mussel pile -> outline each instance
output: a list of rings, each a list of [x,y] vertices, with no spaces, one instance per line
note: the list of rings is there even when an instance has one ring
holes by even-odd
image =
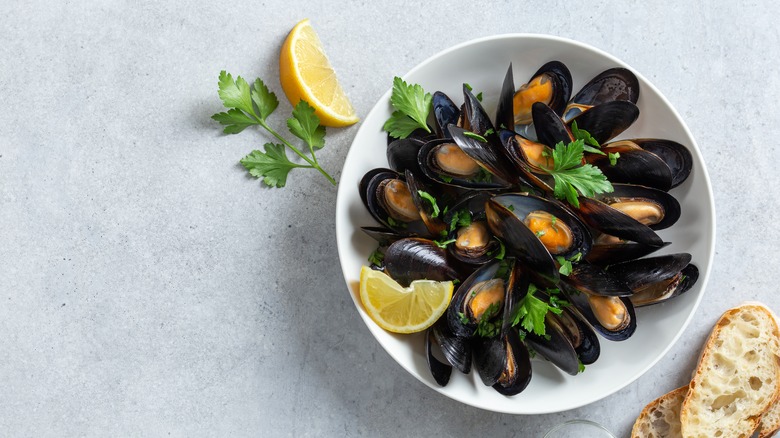
[[[505,77],[493,120],[466,83],[461,106],[442,92],[433,93],[430,132],[420,129],[403,139],[388,138],[387,157],[389,167],[370,170],[359,183],[361,199],[379,226],[361,228],[378,242],[382,260],[373,259],[372,268],[383,270],[404,286],[417,279],[453,280],[457,285],[447,312],[429,330],[425,337],[430,371],[439,385],[447,385],[453,367],[466,374],[475,367],[483,383],[508,396],[520,393],[531,380],[531,358],[535,353],[574,376],[600,356],[600,338],[615,342],[627,339],[637,330],[636,308],[664,302],[689,290],[699,277],[688,253],[645,257],[669,244],[655,232],[672,226],[682,214],[679,202],[667,191],[682,184],[692,171],[692,155],[686,147],[674,141],[650,138],[616,140],[638,117],[639,82],[634,74],[625,68],[612,68],[597,75],[573,96],[572,76],[564,64],[554,60],[542,66],[525,84],[515,89],[511,64]],[[552,151],[557,142],[573,143],[576,130],[585,131],[600,144],[602,153],[586,152],[582,161],[600,169],[614,187],[611,192],[579,197],[578,208],[553,196],[555,181],[547,170],[554,167]],[[552,309],[544,314],[542,330],[518,323],[518,306],[527,305],[529,296]]]

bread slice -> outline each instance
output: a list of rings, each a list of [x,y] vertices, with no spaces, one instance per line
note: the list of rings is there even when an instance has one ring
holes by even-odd
[[[680,412],[682,404],[688,391],[688,386],[683,386],[661,396],[647,405],[640,414],[633,427],[631,438],[681,438]]]
[[[780,331],[772,312],[762,305],[746,304],[729,310],[721,316],[705,345],[680,413],[682,436],[686,438],[748,438],[758,426],[762,414],[780,397]]]
[[[773,436],[780,428],[780,400],[772,405],[763,415],[761,419],[759,438],[767,438]]]
[[[632,430],[631,438],[682,438],[680,418],[680,411],[689,387],[685,386],[676,389],[654,400],[643,409],[636,421]],[[768,438],[774,435],[780,428],[780,401],[776,401],[762,416],[759,428],[760,432],[759,438]]]

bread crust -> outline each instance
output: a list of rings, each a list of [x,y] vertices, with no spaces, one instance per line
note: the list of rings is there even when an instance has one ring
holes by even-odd
[[[679,416],[682,403],[688,391],[688,385],[676,389],[659,397],[651,402],[644,408],[635,422],[632,431],[631,438],[678,438],[680,427]]]
[[[722,437],[749,437],[759,425],[762,415],[780,396],[780,331],[772,311],[760,304],[747,304],[726,311],[717,322],[706,343],[682,406],[680,416],[683,437],[709,437],[713,434],[710,429],[714,423],[724,427],[719,429]],[[758,378],[751,372],[738,372],[749,354],[756,355],[757,365],[752,371],[766,373]],[[740,358],[738,352],[728,352],[726,346],[753,348]],[[712,401],[711,389],[722,389],[717,385],[729,386],[723,395]],[[743,322],[748,331],[744,339],[735,340],[733,332],[741,330]],[[752,331],[748,321],[757,319],[762,328],[757,334]],[[732,374],[728,374],[729,366],[736,367]],[[755,339],[767,337],[764,344]],[[739,404],[741,400],[747,400],[747,406]],[[759,392],[758,400],[752,400]],[[770,386],[765,388],[764,382]],[[735,353],[730,356],[726,353]]]

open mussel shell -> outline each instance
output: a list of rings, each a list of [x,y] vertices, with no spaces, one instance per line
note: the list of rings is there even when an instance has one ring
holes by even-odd
[[[448,258],[446,250],[437,246],[433,241],[421,238],[405,238],[392,243],[386,250],[384,260],[386,273],[404,287],[408,287],[411,281],[425,279],[439,281],[444,281],[460,279],[460,275]]]
[[[461,114],[460,108],[445,94],[442,92],[438,91],[433,94],[432,101],[432,105],[437,134],[439,138],[444,138],[450,136],[446,128],[451,124],[457,124]]]
[[[545,317],[545,327],[546,333],[544,337],[531,332],[527,333],[524,342],[528,344],[532,349],[555,365],[557,367],[568,374],[575,375],[579,373],[579,359],[575,348],[572,343],[564,323],[559,316],[549,311]]]
[[[421,175],[422,173],[419,165],[418,158],[419,151],[424,143],[422,140],[413,138],[407,138],[403,139],[396,139],[388,144],[386,153],[389,166],[393,170],[402,174],[407,170],[411,171],[416,175]]]
[[[615,277],[625,282],[634,292],[630,300],[637,306],[643,306],[660,303],[684,293],[694,285],[698,278],[698,269],[690,263],[692,256],[687,253],[679,253],[642,259],[616,264],[608,267],[608,272]]]
[[[461,372],[467,374],[471,371],[473,352],[472,344],[468,338],[456,336],[450,329],[448,324],[445,318],[440,318],[431,329],[435,342],[439,345],[442,353],[447,362]]]
[[[527,82],[516,91],[513,98],[514,120],[514,125],[526,125],[532,123],[531,107],[535,102],[540,102],[549,106],[557,115],[562,115],[567,102],[571,96],[572,88],[572,77],[567,67],[559,61],[550,61],[538,69]],[[508,129],[511,125],[505,125]]]
[[[511,187],[510,183],[500,177],[508,173],[501,151],[489,143],[485,143],[463,136],[462,129],[450,125],[450,133],[454,132],[453,139],[439,139],[428,142],[421,147],[418,156],[419,165],[423,173],[430,179],[438,183],[448,185],[470,189],[496,190]],[[485,173],[483,169],[489,172],[489,178],[485,178]]]
[[[473,338],[475,334],[479,320],[483,318],[493,319],[503,314],[508,301],[513,303],[512,295],[518,293],[514,288],[515,282],[513,278],[515,274],[514,263],[513,259],[486,264],[475,271],[456,289],[446,313],[447,322],[450,330],[456,336],[467,338]],[[492,314],[486,314],[489,310]]]
[[[530,382],[532,374],[530,355],[527,348],[520,339],[515,330],[510,330],[501,336],[494,338],[481,338],[475,342],[475,366],[482,381],[485,385],[490,386],[503,395],[512,396],[522,392]]]
[[[542,168],[552,169],[554,164],[552,160],[551,148],[543,144],[526,138],[512,131],[502,130],[499,134],[500,138],[508,156],[517,169],[521,171],[524,180],[529,182],[533,187],[537,188],[546,193],[552,193],[554,185],[553,177]]]
[[[448,245],[448,250],[454,258],[468,265],[476,266],[485,264],[493,260],[500,248],[498,241],[494,238],[485,221],[485,203],[493,194],[483,191],[470,191],[448,206],[447,212],[442,214],[442,219],[445,224],[456,224],[465,217],[470,218],[471,222],[469,225],[456,227],[447,237],[448,240],[455,239],[453,244]]]
[[[564,120],[568,121],[575,117],[582,112],[587,111],[592,107],[611,101],[624,100],[636,104],[639,97],[640,88],[638,79],[630,70],[623,68],[612,68],[602,72],[591,80],[579,91],[575,95],[568,104],[563,115]]]
[[[637,326],[634,306],[628,297],[619,297],[597,296],[578,290],[567,283],[562,282],[560,286],[568,298],[569,302],[573,304],[579,314],[600,334],[606,339],[614,341],[621,341],[629,338],[635,331]]]
[[[380,246],[388,246],[398,240],[409,237],[417,237],[417,236],[383,227],[361,227],[361,230],[370,237],[378,242]]]
[[[613,153],[620,153],[619,157],[614,165],[610,163],[608,155],[588,154],[587,161],[600,169],[605,176],[613,183],[626,183],[651,187],[667,192],[673,185],[673,174],[667,163],[655,154],[641,148],[632,140],[624,140],[603,145],[601,150],[606,154]]]
[[[502,240],[510,253],[524,261],[532,270],[545,279],[555,282],[560,278],[554,256],[560,256],[568,259],[577,254],[587,255],[593,240],[586,226],[568,211],[556,203],[533,195],[515,194],[503,194],[493,197],[485,206],[489,225],[494,234]]]
[[[671,188],[677,187],[687,179],[692,169],[693,163],[693,159],[690,150],[681,144],[670,140],[643,138],[645,139],[635,139],[629,140],[641,148],[656,155],[666,163],[670,170],[672,175],[672,181]]]
[[[654,230],[662,230],[670,227],[678,221],[682,212],[679,202],[671,195],[664,191],[642,186],[627,184],[613,184],[613,191],[609,193],[601,193],[593,197],[620,211]]]
[[[601,144],[605,143],[619,135],[627,129],[636,121],[639,116],[639,108],[633,103],[628,101],[618,100],[598,105],[579,115],[568,122],[569,126],[576,121],[578,129],[585,130],[595,139]]]
[[[582,197],[579,198],[580,208],[574,210],[578,217],[590,227],[603,233],[611,236],[615,236],[625,240],[642,243],[643,244],[658,247],[663,246],[663,240],[649,227],[636,220],[630,216],[596,199]]]
[[[532,117],[538,142],[548,146],[553,147],[559,142],[566,144],[574,140],[573,136],[570,129],[555,111],[548,106],[540,102],[532,104]]]
[[[629,242],[623,241],[615,243],[600,244],[596,241],[587,255],[584,259],[588,263],[600,266],[605,266],[609,265],[637,259],[646,256],[670,244],[672,242],[664,242],[662,246],[654,246],[633,242]]]
[[[564,307],[559,318],[567,329],[570,338],[580,361],[584,365],[588,365],[596,362],[601,353],[598,337],[595,332],[583,317],[575,310],[570,307]]]
[[[433,332],[433,327],[425,333],[425,342],[426,356],[428,367],[435,381],[442,387],[446,386],[449,382],[452,372],[452,366],[446,362],[438,359],[434,353],[434,350],[437,344]]]
[[[361,199],[371,215],[382,225],[397,232],[425,235],[429,232],[422,222],[419,212],[414,204],[409,188],[401,174],[389,169],[379,168],[367,172],[359,183],[359,190]]]
[[[447,225],[441,220],[440,216],[441,212],[436,210],[433,203],[422,197],[422,192],[432,196],[438,195],[416,178],[410,170],[406,170],[405,175],[406,182],[415,205],[419,213],[421,219],[432,236],[439,236],[446,231]]]
[[[570,274],[562,279],[562,282],[581,292],[586,292],[591,295],[609,297],[620,297],[629,296],[634,293],[625,280],[599,267],[585,263],[580,263],[574,266]]]
[[[513,102],[514,88],[512,64],[510,63],[501,88],[496,112],[495,125],[499,127],[503,126],[504,128],[509,129],[514,126],[514,117]]]
[[[468,125],[468,130],[481,136],[492,142],[497,142],[497,136],[495,128],[490,118],[479,100],[472,93],[467,84],[463,84],[463,90],[464,98],[463,115]]]

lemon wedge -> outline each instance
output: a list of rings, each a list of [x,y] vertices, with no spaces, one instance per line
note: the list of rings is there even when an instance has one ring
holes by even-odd
[[[423,331],[435,323],[446,311],[452,297],[453,285],[451,281],[442,282],[429,280],[414,280],[408,288],[404,288],[385,273],[362,266],[360,280],[360,296],[364,307],[370,318],[385,330],[396,333],[413,333]]]
[[[352,105],[338,81],[335,73],[325,53],[320,40],[310,23],[308,19],[304,19],[293,28],[287,37],[282,47],[280,55],[280,81],[283,89],[288,99],[294,107],[301,99],[312,105],[323,126],[340,127],[351,125],[359,121]]]

